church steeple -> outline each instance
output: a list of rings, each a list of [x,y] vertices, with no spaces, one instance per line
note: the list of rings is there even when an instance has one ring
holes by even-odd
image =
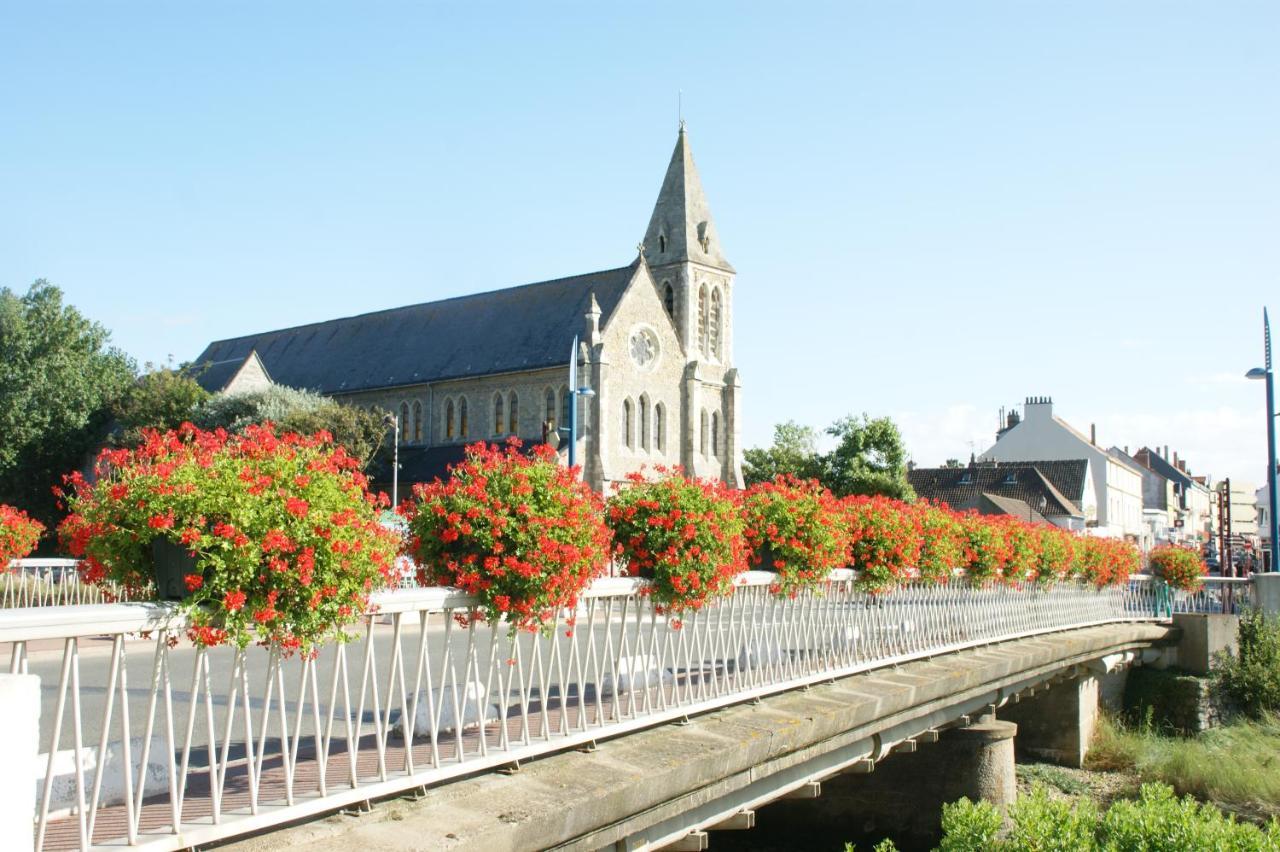
[[[651,268],[692,261],[732,272],[733,268],[723,256],[717,233],[693,158],[683,122],[681,124],[676,144],[644,238],[644,256]]]

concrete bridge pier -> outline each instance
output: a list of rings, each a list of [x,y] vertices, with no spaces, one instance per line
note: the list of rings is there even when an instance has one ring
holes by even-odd
[[[822,797],[809,801],[781,801],[770,805],[771,820],[788,825],[809,825],[816,835],[855,840],[860,847],[891,833],[902,849],[931,848],[940,838],[941,805],[966,797],[990,802],[1003,810],[1016,799],[1014,740],[1018,727],[988,714],[965,726],[939,731],[934,742],[913,740],[893,747],[890,754],[878,763],[868,760],[853,765],[846,773],[822,780]]]
[[[1099,679],[1092,672],[1053,685],[1038,687],[1034,694],[1021,696],[1017,703],[1010,703],[1001,709],[1001,715],[1018,725],[1018,748],[1028,755],[1060,765],[1078,768],[1082,766],[1097,723],[1099,707]]]

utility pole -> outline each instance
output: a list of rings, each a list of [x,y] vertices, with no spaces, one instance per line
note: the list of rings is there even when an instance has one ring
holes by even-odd
[[[1232,545],[1230,489],[1230,479],[1226,478],[1220,483],[1218,496],[1219,504],[1219,545],[1220,563],[1223,576],[1235,576],[1236,572],[1231,549]]]

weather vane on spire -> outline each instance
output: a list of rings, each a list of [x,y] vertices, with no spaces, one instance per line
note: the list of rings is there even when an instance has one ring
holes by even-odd
[[[678,90],[678,127],[682,133],[685,129],[685,120],[683,119],[682,100],[682,90]]]

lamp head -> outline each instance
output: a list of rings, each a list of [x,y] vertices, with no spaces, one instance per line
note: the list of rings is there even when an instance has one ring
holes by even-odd
[[[592,397],[596,394],[592,388],[583,386],[577,389],[577,394],[584,397]]]
[[[1245,374],[1245,378],[1254,380],[1265,379],[1267,375],[1267,371],[1266,368],[1256,367],[1251,369]]]

